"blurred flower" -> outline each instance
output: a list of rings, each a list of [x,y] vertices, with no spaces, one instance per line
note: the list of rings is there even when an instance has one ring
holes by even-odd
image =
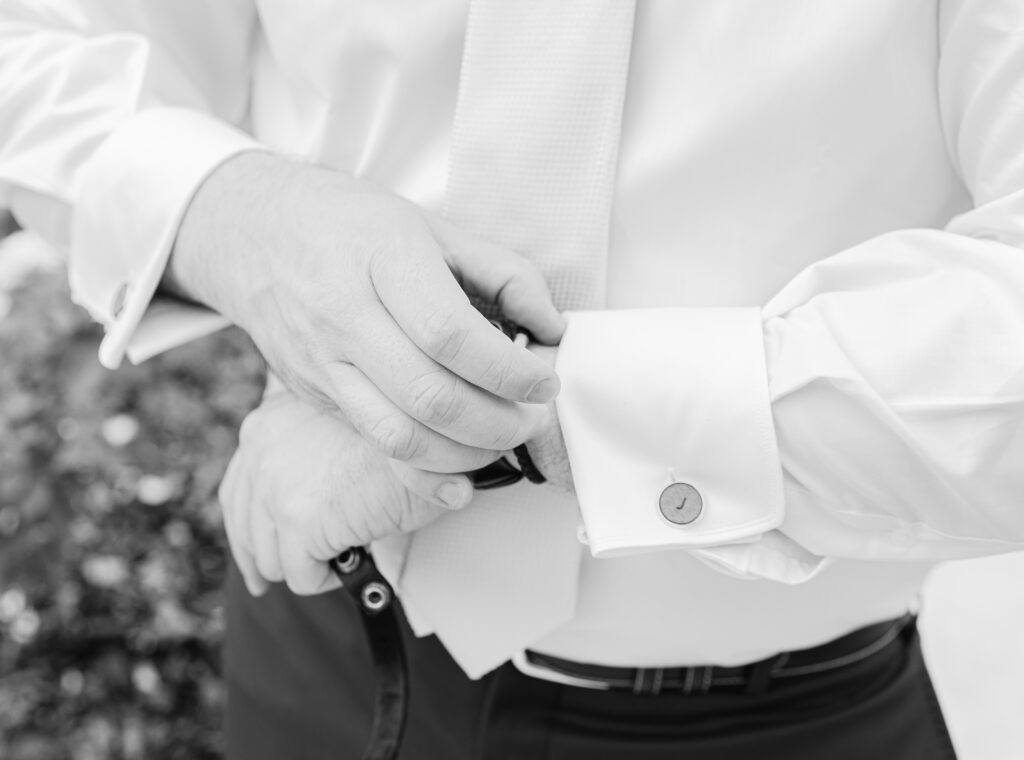
[[[156,603],[156,614],[154,622],[156,633],[162,638],[184,638],[193,634],[197,629],[197,622],[176,600],[162,599]]]
[[[20,613],[9,625],[9,634],[14,641],[20,644],[26,644],[32,641],[38,632],[41,624],[40,616],[33,608],[27,608]]]
[[[77,696],[82,692],[84,685],[84,678],[82,672],[76,669],[68,669],[61,674],[60,683],[61,689],[70,696]]]
[[[85,546],[93,544],[99,541],[102,536],[100,529],[96,526],[95,522],[83,516],[74,519],[69,526],[69,533],[76,544],[80,546]]]
[[[127,414],[118,414],[103,421],[101,428],[102,435],[109,445],[116,447],[122,447],[134,441],[139,431],[139,422],[134,416]]]
[[[14,534],[20,526],[21,522],[21,517],[20,512],[16,506],[8,506],[0,509],[0,535],[9,536]]]
[[[149,695],[155,694],[162,684],[162,680],[159,673],[151,662],[143,662],[136,665],[132,672],[132,682],[136,689],[144,694]]]
[[[136,498],[142,503],[149,506],[158,506],[166,503],[176,496],[180,486],[176,479],[164,476],[145,475],[138,480],[136,487]]]
[[[142,586],[158,596],[163,596],[169,593],[174,585],[175,577],[172,567],[173,559],[164,552],[152,551],[138,569],[138,575]]]
[[[193,542],[193,537],[192,530],[188,524],[180,520],[176,520],[167,524],[164,528],[164,536],[170,546],[177,548],[183,548],[189,545]]]
[[[26,609],[27,603],[27,598],[24,592],[19,588],[11,588],[4,592],[0,597],[0,623],[8,624],[14,620]]]
[[[82,573],[87,582],[101,588],[111,588],[119,586],[125,582],[129,575],[127,564],[121,557],[109,555],[96,555],[85,558],[82,567]]]
[[[71,441],[77,438],[80,432],[80,426],[77,420],[70,418],[63,418],[57,422],[57,432],[61,439],[67,441]]]

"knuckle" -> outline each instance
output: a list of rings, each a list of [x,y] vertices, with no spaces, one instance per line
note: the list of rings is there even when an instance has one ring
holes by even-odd
[[[443,363],[450,361],[460,354],[464,347],[469,333],[467,326],[460,320],[457,312],[449,310],[436,310],[426,316],[422,323],[420,336],[423,350],[429,355]]]
[[[330,572],[325,563],[317,563],[309,567],[305,567],[301,572],[285,573],[284,580],[288,588],[296,595],[306,596],[318,594],[323,587],[326,579]]]
[[[282,574],[280,568],[271,561],[261,555],[257,555],[255,559],[257,568],[261,576],[266,580],[270,582],[278,582],[282,580]]]
[[[515,389],[518,379],[511,360],[508,356],[501,356],[488,363],[480,377],[480,386],[493,390],[501,396]]]
[[[236,451],[229,464],[217,488],[217,498],[220,504],[225,511],[229,510],[233,505],[233,494],[237,493],[237,481],[240,476],[237,469],[240,467],[240,454]]]
[[[513,303],[525,297],[529,291],[530,281],[531,278],[520,273],[520,276],[509,279],[503,286],[499,294],[499,304],[504,305],[511,302]]]
[[[284,579],[289,590],[294,594],[302,596],[306,596],[314,594],[315,592],[308,580],[302,576],[286,575]]]
[[[430,522],[445,511],[440,507],[433,505],[428,497],[415,500],[407,498],[400,506],[400,510],[396,516],[395,521],[398,532],[405,533],[416,530]]]
[[[367,432],[368,437],[379,450],[386,456],[390,458],[404,461],[416,457],[420,452],[422,444],[416,425],[409,420],[395,415],[391,415],[379,419],[372,423]]]
[[[239,443],[240,447],[245,445],[251,439],[258,436],[260,421],[260,416],[259,409],[257,409],[247,415],[243,420],[239,429]]]
[[[230,491],[226,479],[219,484],[217,491],[217,498],[222,508],[229,506],[229,497]]]
[[[409,389],[410,408],[414,416],[428,425],[446,427],[455,421],[463,410],[463,400],[456,383],[445,377],[440,373],[434,372],[420,377],[413,382]]]
[[[504,451],[508,451],[525,442],[526,438],[523,431],[519,425],[510,422],[508,423],[494,426],[493,431],[493,445],[496,450]]]
[[[274,499],[272,503],[266,505],[267,516],[269,520],[279,532],[295,532],[300,534],[305,523],[306,515],[302,507],[303,502],[298,494],[289,494],[288,498],[281,499],[278,493],[279,498]],[[277,478],[273,478],[275,482],[280,482]]]

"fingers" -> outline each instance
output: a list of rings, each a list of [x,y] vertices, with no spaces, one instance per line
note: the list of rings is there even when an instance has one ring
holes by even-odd
[[[351,426],[336,417],[315,411],[289,394],[277,394],[248,416],[240,431],[240,448],[231,462],[220,490],[229,542],[248,589],[256,596],[266,591],[269,582],[285,581],[296,594],[315,594],[339,587],[327,562],[345,547],[367,544],[380,538],[417,529],[450,509],[464,506],[472,495],[468,478],[459,475],[420,472],[406,463],[385,466],[387,460],[372,449]],[[469,449],[481,465],[493,460],[494,453]],[[361,382],[373,388],[364,376]]]
[[[547,408],[539,405],[521,405],[500,399],[470,385],[423,357],[394,324],[378,323],[372,344],[381,347],[373,356],[367,355],[361,364],[368,365],[366,374],[350,364],[336,363],[327,368],[338,405],[354,427],[388,457],[408,462],[423,469],[452,472],[476,469],[493,460],[495,451],[509,450],[531,438],[547,425],[549,414]]]
[[[310,554],[302,540],[292,532],[281,537],[280,548],[280,558],[286,584],[293,593],[301,595],[312,595],[327,592],[341,587],[341,582],[332,572],[327,562],[315,558]]]
[[[438,472],[460,472],[478,469],[494,458],[494,452],[462,444],[436,432],[415,420],[396,406],[357,368],[348,363],[329,366],[328,373],[335,391],[335,401],[349,422],[363,438],[388,457],[406,461],[415,466]]]
[[[248,591],[255,597],[262,596],[268,589],[268,582],[261,576],[253,555],[243,537],[246,532],[240,522],[240,512],[239,505],[245,503],[248,496],[248,480],[241,473],[240,456],[237,452],[230,462],[219,490],[219,498],[223,508],[225,530],[230,550]]]
[[[559,391],[559,381],[553,369],[524,348],[511,342],[471,305],[445,261],[436,251],[426,246],[422,253],[410,252],[403,256],[380,257],[381,263],[371,269],[371,277],[378,296],[400,330],[427,356],[470,384],[510,401],[544,403],[553,399]],[[357,361],[373,379],[369,366]],[[365,345],[379,346],[386,345],[372,340]]]
[[[340,587],[340,581],[334,576],[327,563],[311,556],[302,540],[293,532],[279,534],[269,510],[252,502],[243,476],[239,475],[241,467],[235,464],[236,454],[221,486],[220,495],[225,515],[225,528],[232,554],[248,591],[254,596],[260,597],[268,590],[270,582],[285,582],[294,593],[306,595],[322,593]]]
[[[498,304],[504,315],[529,331],[542,343],[553,345],[559,343],[566,326],[565,320],[553,304],[549,290],[542,274],[535,264],[509,249],[474,235],[444,220],[429,218],[429,223],[445,254],[449,264],[461,279],[463,288],[469,293]]]
[[[473,494],[472,484],[468,477],[461,475],[450,475],[426,471],[414,467],[407,463],[391,459],[388,463],[399,481],[411,492],[425,501],[450,510],[462,509],[471,501]]]
[[[250,540],[256,565],[259,572],[263,579],[270,582],[279,582],[285,579],[279,551],[279,535],[273,518],[262,502],[253,509],[250,523],[251,527]]]

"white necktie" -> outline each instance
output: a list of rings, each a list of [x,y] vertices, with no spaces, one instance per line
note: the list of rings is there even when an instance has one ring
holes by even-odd
[[[559,309],[601,307],[604,297],[609,216],[632,37],[635,0],[473,0],[469,13],[444,212],[457,225],[502,244],[535,261],[543,270]],[[477,678],[570,618],[574,610],[581,546],[576,537],[578,518],[575,502],[549,487],[522,483],[500,491],[480,493],[468,508],[445,517],[414,535],[409,545],[398,589],[412,619],[432,628],[467,673]]]

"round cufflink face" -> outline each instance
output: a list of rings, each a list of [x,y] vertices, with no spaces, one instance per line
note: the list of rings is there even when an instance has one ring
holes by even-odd
[[[659,499],[659,507],[662,515],[671,523],[682,526],[689,525],[699,518],[703,511],[703,499],[699,491],[690,484],[677,482],[669,485],[662,492]]]

